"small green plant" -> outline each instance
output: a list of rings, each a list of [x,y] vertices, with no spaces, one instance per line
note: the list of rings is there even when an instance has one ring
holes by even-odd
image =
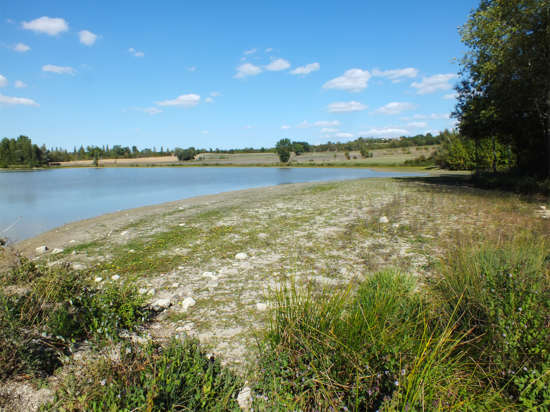
[[[132,411],[136,410],[159,411],[188,410],[215,411],[240,411],[236,399],[243,382],[226,368],[222,367],[219,360],[207,356],[200,348],[198,342],[190,339],[180,340],[173,339],[167,346],[150,343],[139,345],[125,343],[121,346],[117,356],[110,359],[103,359],[90,365],[79,374],[68,377],[57,392],[54,401],[44,408],[48,410],[83,411]]]

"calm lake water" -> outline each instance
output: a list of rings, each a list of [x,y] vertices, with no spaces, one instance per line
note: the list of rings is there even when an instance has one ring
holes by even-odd
[[[66,223],[116,211],[202,195],[258,187],[302,182],[323,181],[378,177],[393,177],[411,175],[406,173],[380,172],[366,169],[334,168],[202,168],[106,168],[58,169],[39,171],[11,172],[0,172],[0,237],[7,237],[13,241],[19,241],[39,234]]]

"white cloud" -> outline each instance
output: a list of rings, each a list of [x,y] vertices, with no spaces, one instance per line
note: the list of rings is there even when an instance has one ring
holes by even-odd
[[[181,95],[174,99],[155,102],[159,106],[175,106],[192,107],[197,105],[200,101],[200,95],[194,94],[187,94],[185,95]]]
[[[306,75],[312,72],[317,71],[320,69],[320,64],[316,62],[307,65],[298,67],[290,72],[291,74],[298,75]]]
[[[0,87],[3,87],[7,86],[8,82],[7,78],[5,76],[1,75],[0,76]]]
[[[255,48],[247,50],[246,50],[242,53],[245,55],[250,55],[256,53],[257,49]]]
[[[391,102],[381,107],[375,111],[377,113],[389,115],[393,115],[401,113],[401,112],[414,109],[416,107],[412,104],[407,102]]]
[[[287,125],[282,125],[281,128],[282,130],[286,130],[291,128],[291,126]]]
[[[57,35],[68,30],[69,28],[68,23],[64,19],[60,18],[52,18],[44,16],[28,22],[22,22],[23,29],[30,30],[39,33],[44,33],[53,36]]]
[[[97,35],[87,30],[83,30],[78,33],[80,42],[81,43],[87,46],[91,46],[94,44],[98,37]]]
[[[221,93],[217,91],[214,91],[210,93],[210,96],[215,97],[221,96]]]
[[[46,72],[50,72],[58,74],[68,74],[73,75],[77,72],[76,71],[75,69],[69,66],[60,66],[48,64],[49,65],[46,65],[42,66],[42,71]]]
[[[371,75],[368,70],[363,70],[355,68],[347,70],[342,76],[333,79],[327,82],[323,86],[323,88],[330,89],[335,89],[344,90],[352,92],[358,92],[366,88],[368,81],[371,77]]]
[[[328,105],[328,112],[352,112],[367,110],[367,106],[359,102],[355,101],[351,101],[347,102],[335,102]]]
[[[352,138],[354,135],[350,133],[340,132],[341,133],[336,133],[335,132],[334,137],[339,138]]]
[[[336,128],[325,127],[321,129],[321,132],[324,133],[332,133],[340,131],[338,130],[340,129]]]
[[[23,53],[29,51],[31,48],[27,45],[23,43],[18,43],[14,46],[13,50],[17,51],[18,52]]]
[[[361,132],[359,134],[367,137],[371,136],[380,137],[398,137],[410,134],[408,130],[399,128],[394,128],[389,127],[385,128],[379,129],[374,128],[367,131]]]
[[[442,97],[447,100],[456,99],[458,97],[458,93],[456,92],[452,93],[446,94]]]
[[[39,106],[40,105],[33,100],[28,98],[16,97],[5,96],[1,94],[0,95],[0,104],[13,105]]]
[[[191,72],[195,72],[197,70],[196,66],[191,66],[186,69]]]
[[[313,126],[322,127],[338,126],[340,125],[340,121],[336,120],[331,120],[333,121],[316,121]]]
[[[245,124],[244,129],[251,129],[255,127],[252,125],[246,125]]]
[[[411,122],[407,124],[407,126],[415,128],[424,128],[428,126],[428,123],[426,122]]]
[[[399,82],[403,78],[415,78],[418,74],[418,70],[414,68],[403,68],[405,69],[400,69],[388,70],[382,71],[378,69],[374,69],[372,75],[378,77],[382,77],[387,78],[395,82]]]
[[[201,134],[207,134],[210,132],[207,130],[203,130],[202,129]]]
[[[27,84],[20,80],[16,80],[14,84],[14,87],[17,88],[23,88],[27,87]]]
[[[272,61],[272,62],[265,66],[265,69],[269,71],[280,71],[288,69],[291,65],[290,64],[287,60],[280,58],[278,59]]]
[[[158,114],[162,112],[163,111],[155,107],[148,107],[146,108],[134,108],[131,110],[135,110],[141,112],[146,113],[150,115],[154,115]]]
[[[206,97],[205,100],[206,103],[214,103],[214,99],[211,97]]]
[[[295,126],[298,128],[307,128],[312,127],[312,124],[305,120],[303,121],[297,125]]]
[[[274,49],[272,48],[266,48],[265,51],[265,53],[269,53]]]
[[[446,113],[447,114],[439,114],[434,113],[430,114],[416,114],[411,117],[404,117],[400,119],[408,121],[411,120],[421,120],[430,119],[435,120],[446,119],[450,119],[450,114]]]
[[[411,87],[417,88],[417,94],[421,95],[435,92],[439,90],[448,90],[452,88],[452,86],[449,82],[453,79],[457,77],[456,74],[438,74],[428,77],[423,77],[421,82],[412,82]]]
[[[261,68],[250,63],[245,63],[237,67],[237,72],[234,76],[234,78],[244,78],[248,76],[253,76],[257,75],[262,72]]]
[[[134,56],[137,57],[144,57],[144,52],[141,51],[137,51],[137,50],[133,48],[129,48],[128,51],[130,53]]]

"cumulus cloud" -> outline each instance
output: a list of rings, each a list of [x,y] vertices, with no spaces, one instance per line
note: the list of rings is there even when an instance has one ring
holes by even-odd
[[[97,35],[87,30],[83,30],[78,33],[80,42],[81,43],[87,46],[92,46],[96,41],[98,37]]]
[[[415,128],[424,128],[428,126],[428,123],[426,122],[416,121],[418,122],[409,122],[407,125],[407,126]]]
[[[5,76],[1,75],[0,76],[0,87],[3,87],[7,86],[8,82],[7,78]]]
[[[307,128],[312,127],[312,124],[305,120],[303,121],[297,125],[295,126],[298,128]]]
[[[247,50],[246,50],[242,53],[245,55],[250,55],[256,53],[257,49],[255,48]]]
[[[391,102],[387,104],[386,105],[379,108],[374,112],[387,115],[393,115],[401,113],[401,112],[414,109],[415,106],[413,104],[406,102]]]
[[[417,88],[417,94],[421,95],[426,94],[433,93],[439,90],[448,90],[452,88],[452,86],[449,82],[453,79],[457,77],[456,74],[437,74],[432,76],[422,78],[422,81],[418,82],[412,82],[411,87]]]
[[[195,72],[197,70],[196,66],[191,66],[186,69],[191,72]]]
[[[250,63],[245,63],[237,67],[237,72],[234,76],[234,78],[244,78],[248,76],[254,76],[259,74],[263,71],[262,70],[261,68]]]
[[[19,105],[34,106],[38,106],[40,105],[33,100],[28,98],[17,97],[13,97],[7,96],[0,94],[0,104],[11,105]]]
[[[280,58],[272,61],[272,62],[265,66],[265,69],[269,71],[280,71],[288,69],[290,67],[290,63],[287,60]]]
[[[332,133],[337,132],[340,130],[337,128],[325,127],[321,129],[322,134],[323,133]]]
[[[211,97],[206,97],[205,100],[206,103],[213,103],[214,101],[215,100]]]
[[[400,128],[385,127],[387,128],[378,129],[374,128],[366,131],[360,132],[360,135],[365,136],[387,137],[390,138],[404,136],[410,134],[408,130]]]
[[[323,127],[338,126],[340,125],[340,121],[336,120],[331,120],[333,121],[316,121],[314,124],[314,126],[319,127]]]
[[[446,94],[442,97],[447,100],[456,99],[458,97],[458,93],[455,92],[453,93]]]
[[[50,72],[58,74],[66,74],[73,75],[77,72],[76,71],[75,69],[69,66],[60,66],[48,64],[49,65],[45,65],[42,67],[42,71],[46,72]]]
[[[403,117],[402,120],[407,120],[405,121],[414,120],[422,120],[429,119],[433,120],[450,119],[450,114],[448,113],[441,114],[434,113],[430,114],[416,114],[411,117]]]
[[[29,30],[33,31],[37,33],[43,33],[51,36],[55,36],[63,32],[68,31],[69,27],[67,22],[61,18],[52,18],[44,16],[28,22],[22,22],[23,29]]]
[[[402,78],[415,78],[418,74],[418,70],[414,68],[406,68],[400,69],[388,70],[382,71],[378,69],[374,69],[372,73],[373,76],[387,78],[395,82],[399,82]]]
[[[30,46],[27,45],[23,43],[17,43],[13,48],[13,50],[18,51],[16,52],[24,53],[30,50],[31,49]]]
[[[200,101],[200,95],[194,94],[188,94],[184,95],[181,95],[174,99],[155,102],[159,106],[175,106],[192,107],[197,105]]]
[[[269,53],[274,49],[272,48],[266,48],[265,51],[265,53]]]
[[[290,73],[296,75],[306,75],[312,73],[310,72],[318,71],[320,68],[320,64],[316,62],[307,65],[298,67],[292,70]]]
[[[343,132],[339,132],[334,134],[334,137],[339,138],[352,138],[354,135],[350,133]]]
[[[323,88],[328,89],[334,89],[345,90],[351,92],[358,92],[366,88],[368,81],[371,77],[371,75],[368,70],[363,70],[354,68],[348,70],[341,76],[333,79],[327,82],[323,86]]]
[[[140,51],[138,51],[134,48],[133,47],[128,49],[128,52],[134,56],[135,57],[140,57],[138,58],[144,57],[144,52]]]
[[[291,128],[291,126],[287,125],[282,125],[281,128],[282,130],[286,130]]]
[[[348,102],[335,102],[328,105],[328,112],[353,112],[366,110],[368,106],[356,101],[350,101]]]
[[[16,80],[14,84],[14,87],[17,88],[23,88],[27,87],[27,84],[20,80]]]

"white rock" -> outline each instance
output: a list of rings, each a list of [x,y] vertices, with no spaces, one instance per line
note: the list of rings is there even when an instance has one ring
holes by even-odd
[[[392,223],[392,228],[396,229],[399,228],[399,224],[398,223],[394,223],[393,225]]]
[[[380,223],[384,224],[389,223],[389,219],[385,216],[383,216],[379,218],[379,223]]]
[[[239,260],[243,260],[247,259],[248,255],[246,253],[242,252],[235,254],[235,259]]]
[[[71,255],[76,255],[76,251],[74,249],[71,253]]]
[[[546,206],[544,205],[540,205],[539,209],[540,207],[540,210],[544,210],[542,211],[546,210]]]
[[[176,282],[177,283],[174,283],[170,286],[173,288],[179,288],[180,284]]]
[[[76,240],[73,239],[68,242],[70,243],[76,243]]]
[[[51,252],[51,254],[58,254],[63,252],[63,249],[58,248],[54,248]]]
[[[203,272],[202,276],[205,277],[207,277],[214,280],[218,278],[217,277],[213,272],[210,272],[206,271],[208,272]]]
[[[180,227],[184,227],[185,225],[185,223],[181,223],[177,225]]]
[[[122,236],[126,236],[128,233],[128,231],[124,231],[119,234]]]
[[[134,249],[130,249],[129,251],[128,249],[128,253],[135,253],[135,250]]]
[[[238,395],[237,400],[239,407],[244,411],[249,411],[251,407],[252,403],[251,388],[245,385]]]
[[[151,305],[153,309],[157,311],[166,309],[170,307],[171,305],[171,300],[168,298],[161,298],[163,299],[158,299],[154,301]]]
[[[259,311],[265,311],[267,309],[268,305],[265,303],[257,303],[256,305],[256,309]]]
[[[72,266],[73,269],[76,270],[83,270],[87,267],[86,266],[80,263],[73,263]]]
[[[259,239],[264,239],[268,238],[268,235],[265,233],[259,233],[258,236]]]
[[[40,246],[35,249],[36,253],[41,254],[45,253],[48,249],[47,246],[43,245],[44,246]]]
[[[98,283],[102,282],[103,278],[99,277],[97,277],[93,280]]]
[[[196,304],[196,301],[191,297],[186,297],[181,303],[181,304],[183,311],[187,311],[188,309]]]
[[[118,275],[114,275],[110,278],[114,281],[116,281],[120,279],[120,276]]]

